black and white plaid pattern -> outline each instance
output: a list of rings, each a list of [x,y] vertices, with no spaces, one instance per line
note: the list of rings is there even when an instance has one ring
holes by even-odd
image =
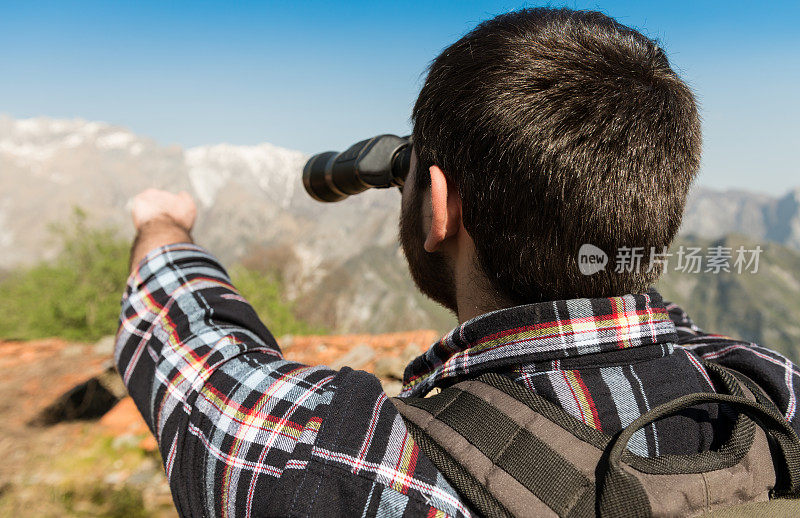
[[[192,244],[175,244],[152,251],[131,276],[124,296],[115,357],[123,380],[158,441],[178,512],[186,516],[472,516],[468,507],[408,434],[403,421],[373,375],[345,368],[340,371],[288,361],[249,304],[240,296],[216,258]],[[795,428],[797,371],[789,360],[771,351],[727,338],[703,334],[677,306],[664,306],[656,292],[621,297],[550,302],[488,313],[458,327],[407,368],[404,393],[418,395],[486,371],[505,373],[603,432],[613,433],[649,408],[685,393],[713,390],[700,358],[731,365],[760,383],[777,402]],[[688,414],[663,419],[631,440],[631,448],[647,456],[707,448],[718,430]],[[705,408],[710,416],[716,415],[716,408]]]

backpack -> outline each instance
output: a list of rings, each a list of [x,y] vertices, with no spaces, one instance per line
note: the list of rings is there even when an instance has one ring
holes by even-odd
[[[505,375],[490,373],[452,385],[432,397],[391,398],[416,442],[475,512],[488,517],[537,516],[590,517],[702,516],[710,513],[715,517],[760,516],[800,516],[800,440],[774,404],[754,382],[742,374],[709,362],[705,365],[721,392],[688,394],[651,409],[613,436],[597,431]],[[650,423],[700,403],[723,403],[738,412],[730,436],[718,449],[690,455],[668,455],[649,458],[633,454],[625,448],[633,434]]]

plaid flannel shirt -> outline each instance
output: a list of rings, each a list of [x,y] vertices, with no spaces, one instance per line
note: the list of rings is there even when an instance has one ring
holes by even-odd
[[[127,388],[158,441],[176,507],[184,516],[472,516],[469,508],[408,434],[404,422],[373,375],[347,368],[336,371],[323,366],[308,366],[285,360],[275,340],[214,257],[193,244],[174,244],[150,252],[130,277],[124,298],[114,359]],[[588,424],[611,435],[654,406],[688,393],[715,390],[700,359],[727,365],[747,374],[767,391],[796,430],[797,370],[787,358],[756,345],[702,332],[677,305],[664,305],[655,290],[647,293],[602,299],[580,299],[532,304],[489,313],[458,326],[407,367],[402,396],[417,396],[487,371],[505,373]],[[663,419],[636,434],[628,447],[641,455],[697,452],[711,447],[729,421],[717,418],[717,408],[706,405]]]

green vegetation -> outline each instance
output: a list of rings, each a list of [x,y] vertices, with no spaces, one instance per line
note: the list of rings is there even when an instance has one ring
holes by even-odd
[[[57,502],[60,498],[64,511],[70,516],[101,516],[109,518],[148,518],[152,514],[146,511],[144,502],[141,493],[135,489],[128,487],[116,488],[112,486],[90,485],[66,488],[60,493],[53,490],[53,497]]]
[[[120,303],[128,273],[129,242],[120,238],[118,232],[112,228],[91,228],[83,211],[77,209],[68,225],[55,226],[52,231],[61,237],[63,244],[62,252],[55,260],[10,272],[0,278],[0,338],[27,340],[49,337],[60,337],[71,340],[93,341],[117,331]],[[325,330],[312,328],[296,318],[291,306],[283,300],[281,285],[273,276],[240,267],[233,267],[232,274],[234,284],[251,303],[275,336],[319,332]]]
[[[0,338],[31,339],[56,336],[74,340],[95,340],[105,335],[114,334],[117,326],[121,298],[125,285],[129,247],[128,243],[119,239],[113,229],[94,229],[87,226],[85,213],[77,208],[69,225],[53,227],[53,232],[62,235],[63,251],[54,261],[41,263],[31,268],[11,272],[0,284],[0,297],[5,303],[0,306]]]
[[[275,275],[237,265],[230,270],[230,275],[233,283],[245,299],[251,304],[266,326],[276,338],[286,334],[327,334],[327,330],[322,327],[314,327],[296,317],[293,305],[287,302],[283,296],[282,285]]]
[[[69,447],[52,451],[44,451],[34,445],[29,448],[24,465],[19,467],[20,476],[4,485],[0,482],[0,516],[138,518],[172,518],[176,516],[163,470],[160,455],[157,451],[146,451],[137,446],[145,435],[127,435],[112,437],[105,434],[93,424],[85,424],[80,431],[74,427],[56,433],[70,433]]]

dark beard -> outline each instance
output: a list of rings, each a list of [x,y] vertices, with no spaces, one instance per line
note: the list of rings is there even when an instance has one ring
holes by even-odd
[[[420,291],[425,295],[454,313],[458,314],[455,286],[455,281],[453,271],[445,256],[440,252],[428,252],[424,250],[425,235],[422,218],[423,191],[414,189],[412,198],[407,205],[403,204],[401,212],[399,237],[403,251],[407,261],[412,278]]]

